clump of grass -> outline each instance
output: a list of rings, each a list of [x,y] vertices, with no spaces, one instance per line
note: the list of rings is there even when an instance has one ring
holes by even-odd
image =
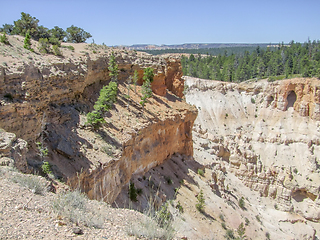
[[[97,228],[102,228],[104,220],[102,211],[96,211],[92,208],[88,207],[88,203],[89,201],[85,194],[81,193],[81,192],[77,190],[70,192],[66,192],[59,194],[57,198],[53,201],[52,206],[53,210],[59,215],[64,217],[68,219],[72,222],[78,224],[84,224],[85,226]]]
[[[219,217],[221,220],[222,221],[224,222],[225,221],[224,216],[223,214],[220,214]]]
[[[31,191],[36,194],[43,195],[46,190],[45,182],[41,180],[40,176],[20,174],[16,174],[12,176],[11,180],[16,183],[31,190]]]

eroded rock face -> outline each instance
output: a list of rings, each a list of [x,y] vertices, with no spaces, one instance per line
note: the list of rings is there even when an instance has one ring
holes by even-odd
[[[15,134],[13,133],[6,132],[0,129],[0,165],[14,166],[22,171],[26,172],[28,171],[27,166],[26,155],[28,150],[27,146],[27,142],[22,139],[17,138]]]
[[[296,79],[271,82],[263,81],[235,84],[189,78],[185,78],[189,89],[186,95],[187,102],[197,105],[199,114],[194,127],[195,136],[199,138],[200,146],[206,146],[203,150],[209,153],[213,165],[220,164],[227,166],[247,186],[254,190],[259,192],[261,196],[275,198],[278,203],[276,208],[286,211],[293,211],[312,221],[319,221],[320,212],[319,197],[320,170],[318,157],[320,152],[320,129],[319,116],[317,110],[320,81],[316,79]],[[306,211],[304,206],[309,206],[313,211]]]
[[[51,62],[47,62],[37,65],[31,61],[19,67],[13,66],[5,68],[1,67],[0,76],[0,96],[1,100],[0,107],[0,127],[10,132],[14,132],[17,136],[29,141],[35,141],[41,131],[43,116],[49,109],[51,105],[73,104],[81,102],[86,105],[84,110],[90,109],[96,100],[100,89],[110,81],[108,66],[111,49],[109,49],[97,56],[92,56],[89,54],[80,54],[79,58],[61,59],[58,58]],[[152,56],[148,54],[122,51],[115,49],[116,60],[120,70],[118,78],[120,82],[126,82],[136,69],[139,75],[138,84],[142,85],[143,72],[145,67],[150,67],[154,68],[155,77],[152,83],[152,89],[154,93],[160,96],[165,96],[167,89],[181,98],[185,80],[181,79],[182,74],[180,60],[173,58],[169,58],[165,59],[161,57]]]
[[[143,174],[171,157],[175,153],[184,154],[188,156],[192,156],[193,152],[192,131],[191,127],[196,117],[195,112],[185,111],[178,114],[158,123],[151,124],[140,130],[138,134],[133,134],[129,140],[123,143],[122,148],[123,149],[121,157],[117,160],[112,161],[102,165],[91,172],[85,172],[76,178],[70,179],[70,185],[77,186],[78,181],[81,181],[81,185],[90,198],[95,199],[100,199],[112,203],[116,198],[120,192],[122,187],[126,185],[134,174]]]
[[[31,62],[19,66],[13,65],[0,70],[0,95],[1,99],[0,118],[0,127],[13,132],[18,136],[28,141],[31,150],[28,155],[30,165],[37,167],[41,162],[36,144],[40,139],[49,152],[46,160],[51,164],[52,170],[57,178],[64,178],[74,188],[79,187],[87,193],[89,197],[111,202],[115,199],[123,186],[129,182],[132,174],[146,172],[152,167],[161,163],[175,153],[185,154],[190,156],[193,152],[192,137],[192,126],[197,114],[196,110],[181,100],[184,84],[180,61],[175,58],[168,58],[156,57],[145,53],[129,52],[117,49],[108,49],[99,54],[75,52],[74,57],[66,58],[58,58],[39,64]],[[100,89],[110,81],[108,66],[109,57],[113,50],[119,69],[118,81],[119,85],[118,103],[103,117],[108,121],[102,129],[93,130],[85,125],[85,114],[89,111],[93,110],[93,106],[99,95]],[[141,97],[139,86],[137,92],[135,86],[128,84],[128,79],[137,69],[139,76],[138,85],[142,84],[143,72],[146,67],[153,67],[155,75],[151,86],[155,96],[143,107],[139,104]],[[18,160],[26,165],[27,160],[25,154],[23,159]],[[20,152],[14,150],[13,155]]]

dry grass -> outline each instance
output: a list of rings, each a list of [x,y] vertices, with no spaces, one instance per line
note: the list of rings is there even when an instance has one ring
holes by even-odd
[[[57,198],[53,201],[52,206],[54,211],[59,215],[64,217],[68,219],[72,222],[78,224],[84,224],[85,226],[97,228],[103,228],[104,219],[102,210],[100,211],[93,208],[89,207],[89,200],[84,193],[77,190],[72,192],[66,192],[59,194]]]
[[[144,212],[144,217],[138,222],[132,223],[129,225],[128,232],[129,235],[147,239],[173,239],[176,233],[176,231],[173,225],[174,222],[172,216],[168,207],[169,206],[168,202],[162,205],[159,211],[154,210],[154,203],[155,205],[154,199],[150,195],[148,207]]]
[[[36,194],[43,195],[46,191],[46,186],[45,181],[38,176],[34,175],[26,174],[28,175],[17,173],[14,174],[13,173],[10,179],[14,182],[17,183],[21,186],[25,187],[32,191],[32,192]]]

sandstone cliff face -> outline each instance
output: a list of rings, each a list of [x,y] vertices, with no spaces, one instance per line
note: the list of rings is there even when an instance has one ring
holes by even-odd
[[[65,59],[55,58],[49,62],[45,62],[39,63],[31,61],[19,66],[13,65],[6,67],[0,67],[0,96],[1,100],[0,119],[0,127],[10,132],[14,132],[17,136],[29,141],[35,141],[37,135],[41,130],[41,122],[43,118],[43,114],[47,111],[50,105],[72,104],[80,102],[87,105],[87,109],[94,103],[99,93],[100,88],[110,80],[108,69],[109,56],[111,53],[111,49],[107,49],[99,55],[84,53],[75,53],[74,58]],[[126,82],[136,69],[139,73],[139,83],[142,85],[143,69],[147,67],[151,67],[155,69],[155,76],[152,85],[152,89],[155,94],[162,96],[166,96],[166,88],[178,96],[182,98],[183,84],[180,62],[177,59],[156,57],[143,53],[129,52],[114,50],[120,71],[119,78],[120,82]]]
[[[312,221],[320,221],[319,185],[320,181],[319,157],[320,143],[320,125],[318,121],[319,117],[317,110],[320,81],[316,79],[295,79],[272,82],[262,81],[236,84],[187,78],[186,82],[189,88],[186,98],[189,103],[196,105],[199,111],[199,116],[196,121],[194,129],[196,137],[200,139],[200,145],[208,154],[208,165],[222,164],[227,167],[250,188],[259,192],[261,196],[274,198],[278,202],[275,208],[287,211],[293,211]]]
[[[71,185],[76,186],[79,180],[81,181],[81,186],[91,199],[102,199],[108,202],[113,202],[120,192],[122,187],[130,181],[132,175],[137,174],[143,174],[171,157],[175,153],[180,153],[191,157],[193,153],[192,134],[192,125],[197,115],[193,112],[184,111],[164,120],[149,124],[136,133],[132,133],[132,137],[127,141],[122,144],[122,153],[120,158],[103,164],[91,172],[85,172],[78,177],[71,180]]]
[[[41,164],[43,160],[38,155],[38,150],[35,143],[40,141],[49,151],[49,155],[44,159],[51,164],[55,177],[67,180],[71,187],[80,187],[91,197],[111,202],[115,199],[122,187],[129,182],[132,174],[145,171],[162,162],[175,153],[192,155],[192,135],[191,130],[198,111],[193,108],[176,96],[182,96],[184,82],[181,78],[181,67],[179,59],[155,57],[145,53],[127,51],[88,44],[80,45],[74,44],[75,52],[63,52],[64,58],[45,55],[41,58],[30,52],[24,53],[31,55],[22,63],[14,63],[14,59],[5,59],[9,64],[5,67],[1,67],[0,76],[0,127],[13,133],[28,142],[30,152],[24,154],[25,158],[17,160],[15,156],[10,156],[23,165],[15,164],[20,170],[28,171],[27,166],[37,168],[41,173]],[[101,129],[94,131],[85,125],[87,112],[92,110],[101,88],[109,82],[108,61],[113,50],[119,69],[119,88],[118,101],[113,108],[104,116],[107,122]],[[142,83],[143,71],[146,67],[154,68],[155,77],[152,86],[154,97],[149,100],[144,108],[139,104],[141,100],[140,87]],[[132,76],[136,69],[139,74],[138,87],[128,83],[129,76]],[[23,42],[15,43],[16,39],[10,39],[14,46]]]

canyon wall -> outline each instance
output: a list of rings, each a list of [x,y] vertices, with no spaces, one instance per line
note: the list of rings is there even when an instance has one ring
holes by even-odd
[[[87,193],[89,197],[111,202],[116,198],[121,188],[129,182],[132,174],[146,172],[152,167],[161,163],[175,153],[192,155],[193,151],[192,140],[192,127],[197,114],[196,109],[188,105],[181,99],[184,83],[179,59],[156,57],[145,53],[109,48],[92,44],[74,44],[75,51],[63,50],[63,57],[48,55],[40,55],[23,49],[25,54],[18,52],[25,61],[17,62],[14,57],[7,59],[8,65],[0,67],[0,127],[6,131],[14,133],[14,140],[21,139],[30,150],[23,152],[23,158],[0,152],[0,157],[8,157],[14,160],[15,166],[24,172],[37,171],[41,173],[41,166],[44,161],[48,161],[55,178],[66,180],[72,188],[80,188]],[[104,115],[106,122],[100,129],[92,129],[86,125],[86,113],[93,110],[93,106],[99,95],[100,89],[110,81],[108,65],[111,52],[114,52],[119,69],[118,81],[119,85],[118,100],[110,111]],[[152,83],[153,97],[148,100],[145,106],[140,106],[143,70],[147,67],[154,68],[154,79]],[[139,76],[138,87],[127,81],[137,69]],[[39,146],[48,149],[48,155],[43,157],[39,156]],[[13,47],[24,42],[18,37],[10,39]],[[1,140],[5,140],[6,135],[2,134]]]
[[[230,83],[198,79],[185,77],[188,88],[186,100],[198,108],[199,114],[194,126],[194,138],[198,139],[199,147],[205,152],[208,166],[225,166],[249,187],[254,190],[259,192],[261,196],[277,199],[276,209],[295,212],[308,219],[314,221],[320,221],[320,201],[319,197],[320,169],[319,155],[320,151],[319,95],[320,79],[293,79],[271,82],[264,80],[239,83]]]

